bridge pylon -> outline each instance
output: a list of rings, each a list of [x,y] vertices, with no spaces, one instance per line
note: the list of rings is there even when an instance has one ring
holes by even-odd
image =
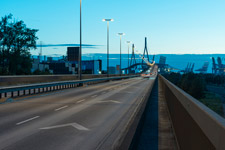
[[[147,55],[147,59],[148,63],[149,61],[150,63],[149,58],[147,46],[147,37],[145,37],[145,46],[143,56],[143,58],[146,58],[145,55]],[[142,60],[142,65],[144,62],[144,60]]]
[[[130,66],[134,65],[135,63],[136,65],[136,60],[134,50],[134,43],[132,46],[132,54],[130,62]]]

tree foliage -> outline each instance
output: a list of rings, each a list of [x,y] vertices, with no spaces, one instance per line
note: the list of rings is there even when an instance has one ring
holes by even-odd
[[[189,73],[185,74],[175,73],[171,73],[169,74],[163,74],[165,78],[172,82],[191,95],[197,99],[211,109],[221,115],[223,115],[223,102],[221,98],[221,97],[216,94],[209,91],[207,91],[206,86],[212,84],[218,86],[224,86],[225,81],[225,77],[224,75],[204,74],[199,74]]]
[[[22,21],[12,21],[12,16],[11,14],[1,18],[0,23],[0,74],[3,75],[9,75],[30,74],[30,71],[32,66],[32,62],[30,52],[31,49],[36,49],[36,42],[37,38],[36,34],[38,30],[37,29],[33,29],[27,28],[24,22]]]
[[[205,79],[208,85],[209,84],[214,84],[220,86],[224,86],[225,88],[225,75],[219,75],[211,74],[207,74],[205,75]]]
[[[46,68],[44,71],[41,71],[38,69],[33,72],[33,75],[51,75],[52,74],[49,69]]]
[[[206,90],[206,86],[205,82],[204,77],[202,74],[198,74],[190,73],[184,74],[182,75],[178,73],[172,73],[170,74],[165,74],[164,76],[169,80],[191,95],[197,99],[205,97],[204,96],[204,91]]]

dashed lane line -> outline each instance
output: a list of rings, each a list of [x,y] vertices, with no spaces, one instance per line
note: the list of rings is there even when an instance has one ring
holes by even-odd
[[[76,103],[80,103],[85,101],[85,99],[81,100],[76,102]]]
[[[67,105],[56,109],[54,110],[57,111],[67,108],[68,106]]]
[[[22,121],[18,123],[16,123],[16,125],[20,125],[33,120],[39,118],[41,116],[35,116],[35,117]]]

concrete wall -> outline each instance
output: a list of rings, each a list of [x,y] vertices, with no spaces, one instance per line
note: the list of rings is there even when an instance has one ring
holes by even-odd
[[[175,132],[180,149],[185,150],[214,150],[212,149],[225,150],[225,119],[221,117],[203,104],[183,91],[161,76],[159,76],[159,82],[162,82],[163,93],[165,97]]]
[[[20,85],[26,84],[39,83],[51,82],[62,81],[74,80],[78,80],[78,76],[76,75],[32,75],[28,76],[0,76],[0,86]],[[82,75],[83,79],[99,78],[106,77],[108,76],[105,74],[103,75]],[[117,75],[110,75],[110,77],[119,76]],[[125,76],[124,74],[123,76]]]

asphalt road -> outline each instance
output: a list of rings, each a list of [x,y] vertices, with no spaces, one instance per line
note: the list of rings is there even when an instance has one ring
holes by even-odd
[[[13,150],[77,150],[81,149],[85,150],[94,149],[113,149],[112,146],[116,144],[122,135],[132,115],[140,104],[141,98],[145,95],[146,91],[152,84],[154,80],[154,77],[148,78],[142,78],[137,78],[115,81],[77,88],[64,90],[45,94],[34,95],[27,97],[13,99],[13,103],[0,104],[0,149]]]

